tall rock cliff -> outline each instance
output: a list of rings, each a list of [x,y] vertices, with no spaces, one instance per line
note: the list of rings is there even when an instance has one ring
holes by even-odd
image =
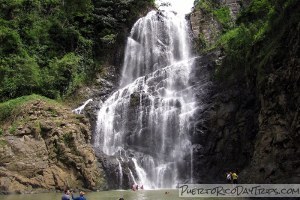
[[[274,57],[266,61],[262,72],[260,72],[260,78],[257,78],[256,97],[260,107],[258,118],[259,129],[257,135],[255,143],[254,153],[250,164],[241,175],[249,182],[270,183],[299,183],[300,179],[300,118],[299,114],[300,108],[300,24],[300,3],[287,8],[279,21],[273,28],[270,36],[272,42],[265,46],[273,50],[276,49]],[[274,34],[276,30],[280,30],[278,33]]]
[[[229,67],[224,64],[227,54],[221,49],[212,51],[203,56],[208,58],[211,67],[210,74],[211,87],[208,96],[207,109],[201,115],[202,122],[197,124],[194,143],[196,147],[195,152],[195,170],[198,182],[225,182],[225,172],[230,170],[239,172],[241,182],[246,183],[299,183],[300,179],[299,141],[300,122],[299,118],[300,90],[299,31],[299,3],[295,2],[284,8],[279,8],[277,20],[271,25],[266,37],[260,42],[254,43],[249,52],[251,60],[244,59],[245,63],[250,63],[250,69],[245,73],[240,73],[232,70],[231,80],[224,78],[220,80],[216,78],[216,71]],[[213,22],[218,20],[209,17],[212,13],[207,13],[202,9],[196,8],[191,17],[194,33],[198,40],[199,32],[204,34],[207,44],[215,44],[221,32],[217,23],[211,23],[205,27],[205,19]],[[242,69],[246,66],[240,65],[238,68]]]

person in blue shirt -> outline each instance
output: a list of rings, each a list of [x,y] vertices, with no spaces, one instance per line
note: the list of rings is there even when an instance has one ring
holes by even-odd
[[[62,197],[62,200],[71,200],[70,192],[67,188],[66,190],[65,188],[64,193]]]
[[[86,200],[85,196],[84,198],[85,193],[82,191],[80,191],[79,195],[81,196],[78,197],[74,197],[72,192],[72,199],[75,200]]]

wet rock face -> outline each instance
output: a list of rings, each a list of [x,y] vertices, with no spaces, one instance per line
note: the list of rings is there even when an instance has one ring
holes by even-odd
[[[207,108],[202,114],[202,116],[196,125],[196,131],[193,138],[195,143],[194,154],[195,161],[194,166],[196,167],[195,172],[199,182],[207,183],[224,182],[225,178],[225,174],[227,170],[236,170],[240,171],[246,167],[250,162],[254,149],[255,140],[258,129],[257,116],[258,116],[257,103],[255,97],[248,91],[241,87],[235,87],[231,89],[221,90],[225,88],[214,85],[212,88]]]
[[[242,83],[237,83],[233,85],[222,84],[212,80],[209,94],[204,112],[199,113],[199,117],[195,124],[196,130],[193,134],[192,138],[193,142],[195,181],[199,182],[208,183],[225,182],[225,172],[229,170],[238,170],[241,183],[299,183],[299,177],[299,134],[299,100],[299,84],[294,84],[299,82],[299,69],[296,61],[291,59],[288,63],[285,68],[280,68],[266,75],[264,82],[257,86],[251,85],[247,86]],[[212,61],[219,59],[211,57]]]
[[[108,156],[98,149],[96,149],[95,152],[99,163],[104,172],[104,175],[107,183],[105,189],[127,189],[131,188],[135,181],[136,180],[138,179],[138,175],[136,174],[134,165],[131,159],[122,160],[117,157],[118,156]],[[121,168],[120,170],[120,166],[121,164]]]
[[[87,119],[80,115],[72,114],[69,109],[38,100],[26,105],[22,110],[20,115],[16,117],[13,124],[7,123],[5,126],[4,134],[0,139],[0,158],[1,162],[0,171],[0,193],[11,193],[15,192],[22,193],[33,192],[37,191],[62,190],[66,187],[77,188],[84,188],[94,190],[103,186],[103,182],[101,170],[97,165],[97,161],[95,157],[94,151],[89,143],[91,138],[90,126]]]
[[[276,56],[263,66],[264,72],[259,74],[255,70],[250,73],[256,81],[242,80],[239,76],[234,84],[230,84],[225,81],[219,82],[211,78],[212,83],[204,112],[200,112],[198,120],[195,123],[196,131],[193,136],[194,165],[195,181],[207,183],[225,182],[225,172],[228,170],[238,170],[240,182],[245,183],[299,183],[300,165],[299,157],[300,155],[299,145],[300,125],[299,115],[300,95],[299,82],[300,78],[299,63],[299,29],[296,29],[297,25],[292,27],[288,32],[287,37],[283,38],[280,44],[283,48],[278,54],[282,53],[279,59]],[[219,63],[222,59],[217,56],[209,58],[212,62]],[[210,70],[210,74],[213,74],[214,70]]]
[[[209,183],[223,182],[226,170],[242,169],[249,164],[253,151],[254,145],[254,141],[258,128],[257,118],[258,114],[256,97],[251,89],[243,87],[240,85],[226,88],[216,82],[213,77],[214,70],[217,63],[221,62],[222,57],[221,52],[217,51],[201,56],[198,60],[197,66],[192,73],[191,82],[195,88],[195,95],[199,104],[199,108],[191,122],[191,126],[195,128],[190,132],[191,136],[193,151],[193,172],[194,182]]]
[[[291,33],[289,44],[291,44],[288,56],[280,63],[272,62],[270,72],[266,76],[258,88],[259,93],[258,97],[261,107],[258,118],[259,126],[259,130],[256,141],[254,154],[250,164],[242,174],[248,182],[267,183],[299,183],[300,165],[300,119],[299,115],[300,95],[299,80],[300,82],[299,41],[299,30]]]

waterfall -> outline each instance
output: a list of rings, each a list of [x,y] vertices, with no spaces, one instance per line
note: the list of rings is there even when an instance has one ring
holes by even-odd
[[[190,122],[197,107],[192,84],[190,84],[190,77],[195,61],[190,52],[189,27],[184,14],[178,12],[174,12],[169,4],[165,4],[157,11],[152,11],[135,23],[128,38],[126,47],[121,80],[119,89],[110,96],[103,104],[98,113],[96,132],[94,139],[94,147],[101,149],[106,155],[119,155],[121,149],[126,152],[128,162],[133,162],[138,179],[136,183],[143,184],[145,188],[170,188],[187,179],[192,180],[192,172],[188,173],[190,167],[192,171],[191,143],[189,133],[192,129]]]
[[[135,168],[140,180],[139,179],[138,185],[143,185],[143,184],[147,186],[147,187],[151,186],[151,184],[147,178],[147,174],[143,168],[139,166],[136,159],[134,158],[132,158],[132,160],[134,164]]]
[[[79,107],[71,111],[77,114],[81,114],[85,107],[89,102],[93,101],[93,99],[89,99],[83,103],[84,104]]]
[[[130,176],[135,186],[137,183],[135,179],[131,170],[130,168],[129,170]]]
[[[119,171],[119,188],[122,189],[123,179],[123,172],[121,163],[119,159],[117,159],[118,163]]]

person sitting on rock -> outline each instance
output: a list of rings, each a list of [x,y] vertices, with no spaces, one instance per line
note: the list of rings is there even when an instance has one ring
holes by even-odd
[[[72,193],[72,199],[75,200],[86,200],[85,196],[84,198],[85,193],[82,191],[80,191],[79,195],[81,196],[77,197],[74,197]]]
[[[65,188],[64,193],[62,197],[62,200],[71,200],[70,192],[67,188],[66,190]]]

